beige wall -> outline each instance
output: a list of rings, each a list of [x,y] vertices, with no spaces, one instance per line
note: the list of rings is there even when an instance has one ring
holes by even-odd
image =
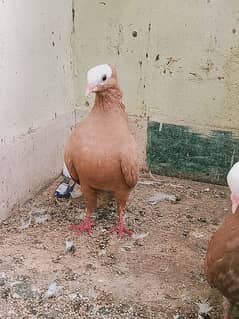
[[[71,1],[67,0],[20,0],[13,0],[9,1],[0,1],[0,100],[0,134],[1,138],[9,139],[26,133],[30,130],[43,126],[47,120],[52,119],[65,112],[71,110],[72,96],[72,89],[71,52],[70,39],[72,28],[72,20]]]
[[[75,84],[78,89],[78,105],[84,104],[83,90],[86,70],[93,65],[101,63],[117,63],[122,87],[124,91],[126,104],[130,113],[139,115],[145,112],[153,119],[169,123],[186,124],[203,128],[237,129],[239,117],[238,107],[239,77],[238,66],[239,58],[239,0],[186,0],[182,1],[174,0],[156,0],[142,1],[136,0],[106,1],[98,1],[75,0],[76,11],[75,34],[73,43],[75,62]],[[132,36],[132,31],[137,31],[137,37]]]
[[[68,0],[6,0],[0,2],[0,149],[0,220],[5,218],[15,204],[30,197],[46,183],[59,174],[62,166],[62,152],[66,137],[69,133],[71,127],[76,121],[76,115],[73,111],[72,58],[71,43],[72,21],[72,3]]]

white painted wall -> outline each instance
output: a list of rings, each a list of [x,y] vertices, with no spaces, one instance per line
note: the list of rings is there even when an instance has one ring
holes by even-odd
[[[0,124],[0,134],[1,138],[15,138],[26,133],[30,130],[38,127],[42,127],[47,120],[54,119],[57,115],[71,110],[73,93],[72,88],[71,51],[72,9],[70,0],[1,0],[0,5]]]
[[[71,46],[72,18],[72,4],[70,0],[0,0],[0,7],[0,219],[5,218],[14,204],[30,197],[37,190],[59,173],[62,166],[62,152],[66,137],[69,133],[70,128],[76,121],[75,115],[72,111],[74,105],[72,79]]]

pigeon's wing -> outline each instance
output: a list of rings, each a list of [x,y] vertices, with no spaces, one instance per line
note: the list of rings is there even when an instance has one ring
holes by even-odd
[[[137,158],[136,149],[134,145],[127,147],[121,154],[121,168],[126,184],[131,188],[132,188],[137,184],[139,175],[139,171],[138,167]]]

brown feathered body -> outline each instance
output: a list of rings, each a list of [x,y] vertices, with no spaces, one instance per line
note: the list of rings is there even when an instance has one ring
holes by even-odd
[[[75,181],[80,182],[81,188],[86,201],[87,211],[89,216],[96,207],[96,199],[98,191],[106,191],[113,192],[116,199],[119,213],[124,210],[126,202],[131,191],[138,181],[138,169],[136,147],[135,141],[129,130],[127,113],[121,99],[122,95],[116,80],[111,85],[103,91],[96,94],[95,102],[93,107],[86,119],[81,122],[79,127],[75,128],[70,137],[65,149],[65,163],[72,177]]]
[[[102,105],[97,102],[87,118],[83,120],[79,127],[74,130],[66,146],[65,153],[65,162],[70,173],[75,181],[80,181],[82,187],[86,186],[94,189],[117,192],[129,192],[137,183],[138,174],[136,156],[136,148],[134,140],[129,130],[127,118],[122,102],[117,105],[106,106],[104,100]]]
[[[236,214],[229,213],[226,217],[223,223],[213,235],[209,243],[205,261],[205,272],[209,283],[213,288],[217,288],[228,301],[227,313],[225,318],[232,319],[239,319],[239,209],[237,208]]]

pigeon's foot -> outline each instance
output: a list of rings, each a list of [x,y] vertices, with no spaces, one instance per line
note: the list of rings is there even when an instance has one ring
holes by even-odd
[[[124,233],[125,234],[131,236],[132,236],[133,233],[134,232],[125,227],[124,223],[121,221],[117,223],[115,227],[114,227],[109,231],[111,235],[114,232],[116,232],[118,236],[118,239],[121,239]]]
[[[88,232],[89,235],[91,235],[92,231],[92,226],[95,226],[96,224],[95,222],[90,219],[92,218],[86,217],[84,221],[81,223],[77,225],[70,225],[69,228],[70,230],[74,230],[75,231],[77,235],[79,235],[84,232]]]

